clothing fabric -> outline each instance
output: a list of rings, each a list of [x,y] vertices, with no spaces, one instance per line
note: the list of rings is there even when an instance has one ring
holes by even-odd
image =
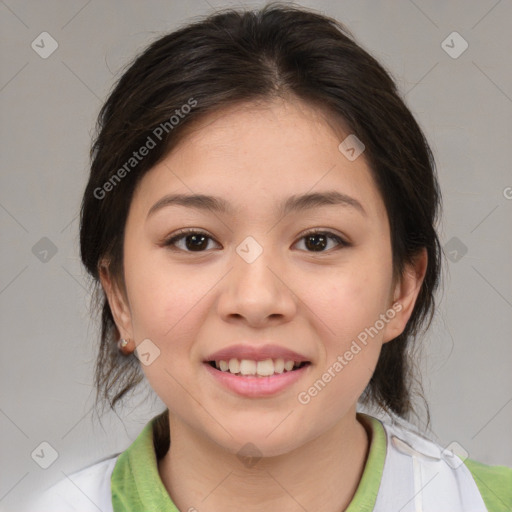
[[[368,457],[359,486],[346,512],[470,512],[512,512],[512,469],[502,466],[488,466],[469,459],[463,460],[435,443],[400,425],[386,423],[367,415],[358,413],[359,417],[371,428],[371,440]],[[154,430],[155,416],[144,428],[133,443],[123,452],[103,460],[71,475],[48,490],[30,510],[34,512],[139,512],[144,511],[179,512],[168,493],[159,475],[154,442]],[[193,505],[187,510],[194,510]]]

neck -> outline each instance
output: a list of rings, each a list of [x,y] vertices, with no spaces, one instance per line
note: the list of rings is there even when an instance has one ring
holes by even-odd
[[[172,434],[170,449],[157,464],[162,481],[173,501],[180,510],[208,512],[261,511],[293,511],[316,510],[324,512],[340,512],[346,509],[354,495],[362,475],[369,448],[370,428],[358,421],[354,412],[319,437],[286,454],[262,458],[252,465],[244,466],[236,455],[228,452],[208,438],[199,435],[177,419],[170,415],[170,427]]]

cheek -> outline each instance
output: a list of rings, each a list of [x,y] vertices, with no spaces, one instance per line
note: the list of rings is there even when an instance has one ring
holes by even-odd
[[[378,269],[374,267],[375,273],[369,273],[367,267],[361,271],[351,268],[350,272],[338,272],[335,279],[314,294],[310,294],[306,303],[314,313],[315,330],[322,338],[322,353],[317,366],[309,381],[297,397],[298,402],[314,417],[322,418],[323,424],[328,425],[347,412],[348,408],[353,406],[364,391],[375,369],[381,351],[383,330],[375,327],[381,314],[385,313],[390,281],[379,274]]]
[[[209,278],[203,274],[195,273],[192,269],[170,264],[170,259],[166,257],[165,250],[151,250],[132,252],[125,262],[125,276],[132,316],[132,322],[136,338],[144,337],[154,338],[156,342],[163,342],[171,338],[175,340],[178,335],[182,334],[184,327],[195,318],[193,323],[198,324],[195,316],[200,309],[199,305],[218,278],[212,274]]]
[[[191,389],[189,364],[193,357],[193,344],[203,323],[204,299],[218,277],[214,276],[207,277],[170,265],[164,251],[140,251],[139,253],[133,252],[125,259],[125,278],[130,304],[133,332],[137,344],[146,339],[151,340],[158,348],[158,356],[148,365],[140,365],[147,380],[158,396],[174,411],[180,411],[185,415],[189,405],[187,395],[182,389]]]
[[[392,282],[391,263],[384,258],[379,262],[372,257],[370,261],[361,260],[357,263],[342,267],[338,270],[314,276],[304,274],[303,284],[301,296],[306,304],[319,320],[323,321],[327,338],[341,349],[346,341],[356,337],[361,332],[375,324],[381,314],[389,307],[388,300]]]
[[[328,279],[320,279],[318,275],[305,283],[303,290],[310,290],[305,301],[309,309],[315,313],[312,317],[316,323],[315,329],[322,337],[323,353],[312,381],[317,383],[308,395],[312,399],[321,393],[323,398],[315,399],[316,403],[333,404],[327,408],[334,414],[339,413],[339,408],[348,403],[353,403],[364,390],[374,371],[380,352],[386,323],[380,320],[389,306],[388,299],[392,281],[391,256],[384,251],[377,251],[353,260],[352,264],[330,274]]]

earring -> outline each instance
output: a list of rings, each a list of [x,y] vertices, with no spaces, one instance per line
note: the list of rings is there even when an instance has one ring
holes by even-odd
[[[118,342],[118,348],[120,352],[124,355],[130,355],[132,351],[131,350],[126,348],[128,346],[129,342],[129,340],[125,339],[120,339]]]

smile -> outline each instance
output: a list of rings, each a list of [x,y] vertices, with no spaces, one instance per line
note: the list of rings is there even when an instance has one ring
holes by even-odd
[[[249,376],[264,377],[269,377],[277,374],[281,374],[295,370],[309,364],[309,362],[299,362],[291,360],[285,360],[282,358],[272,359],[270,358],[260,361],[232,358],[228,360],[209,361],[210,366],[224,372],[228,372],[231,374],[245,377]]]
[[[260,398],[273,396],[290,387],[305,375],[311,367],[311,363],[306,361],[298,362],[290,360],[285,361],[279,358],[274,360],[270,359],[259,361],[244,359],[240,360],[232,358],[228,361],[224,360],[204,362],[203,366],[214,380],[215,383],[239,396],[250,398]]]

